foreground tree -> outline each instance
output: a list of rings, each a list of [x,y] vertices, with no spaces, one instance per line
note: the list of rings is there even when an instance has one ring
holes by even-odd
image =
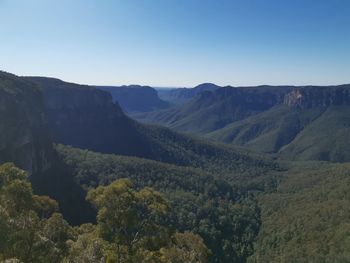
[[[96,189],[89,192],[87,198],[90,201],[98,208],[98,214],[97,218],[98,224],[97,229],[98,235],[107,241],[116,245],[116,262],[132,262],[133,259],[141,250],[154,251],[163,245],[167,244],[170,237],[168,228],[164,227],[164,222],[166,214],[169,209],[168,203],[163,199],[159,193],[149,188],[145,188],[140,191],[135,191],[130,180],[125,179],[121,179],[107,186],[101,186]]]
[[[98,222],[96,229],[92,228],[84,234],[86,236],[80,236],[78,241],[72,245],[77,251],[85,249],[95,255],[99,255],[101,260],[108,262],[124,263],[129,262],[152,263],[174,263],[178,262],[201,263],[207,262],[209,253],[202,239],[197,235],[190,233],[181,234],[173,232],[167,225],[167,215],[170,210],[169,204],[159,193],[148,187],[143,188],[139,191],[135,190],[130,180],[124,179],[120,179],[107,186],[101,186],[89,192],[87,198],[98,210],[97,222]],[[90,240],[94,240],[94,247]]]
[[[31,184],[27,181],[25,172],[17,168],[12,164],[5,164],[0,167],[0,262],[47,263],[45,262],[84,263],[178,263],[182,262],[195,263],[208,263],[209,252],[200,236],[187,232],[182,234],[174,232],[168,225],[168,213],[170,209],[168,202],[157,192],[147,187],[137,191],[133,186],[130,180],[124,179],[118,180],[107,186],[102,186],[90,191],[87,197],[98,210],[97,225],[86,224],[72,228],[57,211],[59,206],[56,201],[44,196],[37,196],[33,194]]]
[[[60,262],[66,254],[67,250],[65,243],[68,239],[70,234],[70,227],[60,214],[56,213],[51,215],[57,208],[57,203],[53,200],[47,197],[43,198],[33,195],[31,185],[26,179],[26,173],[13,165],[13,164],[7,163],[0,167],[0,249],[0,260],[15,259],[25,262]]]

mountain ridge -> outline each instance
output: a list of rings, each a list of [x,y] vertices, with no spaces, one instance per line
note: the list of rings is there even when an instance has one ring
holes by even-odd
[[[335,161],[342,161],[350,160],[350,150],[342,146],[340,141],[346,141],[346,127],[340,123],[350,123],[345,117],[350,105],[350,85],[345,84],[336,86],[272,86],[242,87],[223,87],[213,91],[204,91],[185,104],[160,111],[141,114],[132,117],[142,122],[167,126],[177,131],[201,135],[222,142],[246,147],[259,152],[274,153],[285,158],[302,158]],[[318,127],[318,133],[308,127],[314,121],[316,116],[323,118],[320,114],[329,108],[329,112],[338,110],[340,114],[332,114],[333,118],[338,119],[331,125],[327,125],[327,121],[319,122],[324,126]],[[301,138],[306,138],[310,141],[314,137],[333,142],[339,153],[332,153],[328,150],[322,148],[318,149],[315,143],[307,148],[301,144],[309,144]],[[345,130],[336,137],[336,130]],[[287,147],[295,139],[294,143]]]

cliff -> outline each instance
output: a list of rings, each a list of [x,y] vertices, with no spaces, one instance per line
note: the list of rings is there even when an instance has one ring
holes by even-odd
[[[13,162],[18,166],[25,170],[30,174],[44,171],[50,168],[53,154],[52,146],[44,111],[44,107],[41,92],[32,84],[14,75],[3,72],[0,72],[0,117],[1,121],[0,126],[0,162]]]
[[[291,106],[296,106],[304,109],[308,109],[321,106],[323,107],[345,105],[350,105],[350,85],[342,85],[338,86],[320,87],[315,86],[299,87],[295,88],[289,93],[285,95],[284,100],[284,104]]]
[[[30,80],[38,85],[42,91],[45,105],[45,110],[48,120],[49,126],[55,142],[73,146],[78,148],[87,149],[99,152],[146,157],[149,155],[149,145],[140,132],[138,128],[139,124],[127,117],[123,112],[119,105],[113,102],[112,97],[109,93],[90,86],[64,82],[56,79],[36,77],[31,77]]]

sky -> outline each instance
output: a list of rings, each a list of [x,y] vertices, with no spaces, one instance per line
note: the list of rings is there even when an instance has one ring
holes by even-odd
[[[265,84],[278,85],[325,85],[350,83],[350,0],[345,0],[0,0],[0,69],[19,75],[51,76],[78,83],[100,85],[140,84],[161,87],[190,87],[205,82],[211,82],[220,85],[244,86]]]

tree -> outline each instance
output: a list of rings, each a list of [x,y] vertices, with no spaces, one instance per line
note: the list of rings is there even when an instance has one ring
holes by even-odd
[[[67,252],[67,248],[65,243],[69,237],[70,227],[60,214],[56,213],[49,217],[52,212],[58,208],[57,202],[47,197],[41,197],[33,195],[31,184],[27,181],[25,172],[17,168],[12,164],[6,163],[0,167],[0,229],[1,233],[0,238],[0,260],[15,259],[25,262],[60,262]]]
[[[169,230],[161,224],[169,208],[168,203],[163,199],[159,193],[149,188],[145,188],[138,192],[134,190],[131,181],[126,179],[120,179],[107,186],[101,186],[89,192],[87,196],[87,200],[91,201],[98,210],[98,214],[97,218],[98,224],[98,235],[109,242],[116,244],[117,248],[116,255],[116,261],[121,262],[122,258],[128,262],[132,262],[132,258],[137,254],[140,248],[148,250],[157,250],[161,244],[166,242],[169,238]]]
[[[172,242],[170,246],[166,248],[161,249],[161,254],[162,262],[167,263],[180,263],[184,262],[189,263],[204,263],[208,262],[209,255],[209,251],[205,245],[202,238],[199,236],[189,232],[183,233],[175,233],[172,238]]]

